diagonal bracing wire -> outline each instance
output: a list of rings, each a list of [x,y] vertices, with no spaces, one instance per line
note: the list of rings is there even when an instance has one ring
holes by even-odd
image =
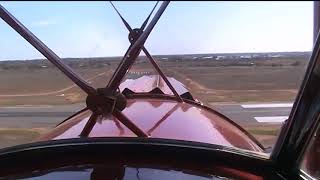
[[[70,79],[76,84],[85,92],[88,94],[88,97],[92,96],[98,98],[97,90],[89,85],[86,81],[73,71],[68,65],[64,64],[60,58],[39,39],[20,22],[12,15],[2,6],[0,4],[0,17],[34,47],[42,54]],[[163,13],[170,2],[167,1],[162,3],[162,4],[148,26],[147,26],[145,31],[141,33],[137,40],[131,44],[123,58],[122,63],[119,67],[110,83],[106,88],[116,93],[116,91],[128,68],[132,65],[139,54],[146,40]],[[110,112],[121,122],[125,125],[139,137],[147,137],[147,134],[145,133],[133,123],[119,110],[116,108]],[[87,123],[82,131],[80,135],[81,137],[86,136],[90,133],[96,121],[102,114],[94,109],[89,109],[93,112]],[[114,103],[114,99],[110,98],[110,103]],[[104,97],[107,102],[109,103],[108,97]],[[144,24],[146,24],[151,14],[150,14]]]
[[[71,80],[81,88],[88,96],[98,97],[96,89],[92,87],[80,76],[74,72],[68,65],[64,64],[59,56],[58,56],[30,31],[20,22],[2,6],[0,4],[0,17],[10,26],[26,40],[42,54]],[[156,17],[154,17],[152,21],[147,28],[146,32],[142,33],[138,40],[128,49],[127,56],[124,57],[124,64],[128,64],[132,57],[136,57],[138,52],[159,19],[161,15],[169,3],[167,2],[162,4],[162,8],[159,9]],[[115,108],[112,114],[121,122],[134,132],[137,136],[142,137],[147,137],[147,134],[145,133],[127,118],[122,112]],[[81,135],[88,135],[90,132],[98,117],[101,117],[101,114],[97,111],[90,109],[92,113]],[[103,97],[107,103],[114,103],[114,99],[109,99],[109,97]],[[114,85],[112,90],[116,90],[119,85],[115,86]],[[125,67],[120,67],[120,71],[121,70],[125,69]]]
[[[115,10],[128,30],[131,32],[132,32],[132,30],[130,26],[120,13],[116,8],[111,1],[108,2],[110,2],[112,6]],[[148,20],[149,20],[150,17],[158,3],[158,1],[152,10],[148,17],[143,24],[144,24],[146,25]],[[118,64],[120,65],[116,68],[115,72],[117,72],[123,63],[124,61],[124,59],[122,59],[122,61]],[[111,78],[112,79],[114,78],[115,74],[116,73],[114,73]],[[130,49],[133,44],[132,42],[129,47]],[[142,31],[143,29],[144,31],[144,29],[143,25],[140,27],[143,27]],[[126,57],[127,55],[127,51],[125,55]],[[109,84],[111,82],[110,80]]]
[[[67,65],[63,63],[60,57],[59,57],[41,41],[30,31],[20,22],[2,6],[0,4],[0,17],[17,32],[34,47],[42,54],[61,71],[72,81],[79,86],[82,90],[88,94],[95,94],[95,89],[86,82],[81,76],[76,73]]]
[[[140,28],[142,30],[144,30],[152,14],[157,6],[159,2],[158,0],[155,5],[146,19],[143,23]]]
[[[164,1],[154,16],[149,24],[146,28],[133,44],[128,49],[123,58],[123,63],[118,66],[120,66],[118,70],[114,73],[114,75],[109,82],[107,86],[108,88],[109,86],[110,90],[115,91],[119,86],[127,71],[133,64],[135,60],[138,56],[146,40],[155,26],[158,21],[169,3],[169,1]]]
[[[163,72],[161,70],[159,66],[156,62],[155,60],[143,45],[142,50],[145,54],[149,60],[152,64],[153,66],[163,79],[167,85],[176,97],[179,102],[183,102],[182,98],[181,97],[174,88]],[[112,6],[117,13],[121,19],[123,23],[129,32],[129,33],[133,33],[133,29],[131,28],[129,24],[123,17],[111,1],[109,1]],[[140,28],[141,30],[145,30],[144,29],[147,23],[158,3],[158,1],[153,8],[151,12],[143,23]],[[120,67],[119,65],[118,67]]]
[[[118,67],[111,80],[106,88],[109,88],[110,90],[115,92],[119,86],[121,81],[125,75],[126,72],[129,68],[132,65],[139,54],[146,40],[163,13],[169,3],[168,1],[164,1],[153,18],[148,26],[147,26],[145,31],[140,35],[136,41],[131,44],[122,60],[122,62]],[[137,135],[140,137],[148,137],[148,135],[139,128],[133,123],[120,111],[116,109],[111,113],[132,131]],[[84,136],[88,136],[88,135],[92,129],[94,124],[96,123],[96,118],[91,118],[90,116],[90,118],[85,126],[84,130],[83,128],[84,133],[80,133]],[[96,115],[93,112],[92,116]]]

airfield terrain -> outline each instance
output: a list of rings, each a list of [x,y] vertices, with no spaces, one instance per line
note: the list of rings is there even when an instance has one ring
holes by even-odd
[[[309,60],[310,52],[303,53],[281,54],[272,56],[234,55],[230,56],[222,55],[187,55],[155,56],[161,68],[167,76],[173,77],[185,84],[193,96],[209,106],[223,113],[249,131],[266,146],[273,146],[282,123],[261,123],[257,117],[270,115],[281,116],[287,116],[290,112],[292,105],[286,105],[293,103],[304,75]],[[27,61],[0,61],[0,146],[3,147],[28,142],[46,132],[67,117],[83,107],[86,96],[82,91],[46,60],[29,60]],[[112,58],[99,58],[65,59],[64,61],[68,64],[94,87],[105,87],[120,61],[119,57]],[[125,78],[134,79],[146,75],[157,74],[149,62],[144,57],[140,57]],[[244,104],[258,104],[261,103],[287,103],[283,107],[268,109],[261,107],[257,109],[247,108]]]

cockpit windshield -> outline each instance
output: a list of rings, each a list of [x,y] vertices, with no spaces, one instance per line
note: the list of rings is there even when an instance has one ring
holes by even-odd
[[[31,142],[73,138],[102,137],[134,137],[171,139],[207,143],[259,152],[270,153],[284,124],[287,120],[308,65],[312,46],[312,2],[128,2],[8,2],[0,2],[0,38],[0,126],[0,144],[2,148]]]

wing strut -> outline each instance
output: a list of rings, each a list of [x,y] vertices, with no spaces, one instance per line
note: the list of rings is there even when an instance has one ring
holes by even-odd
[[[112,82],[110,87],[100,88],[96,89],[91,86],[79,75],[72,70],[68,65],[64,64],[60,57],[58,56],[20,22],[2,6],[0,4],[0,17],[10,26],[34,47],[52,63],[71,80],[81,88],[88,95],[86,101],[87,107],[93,112],[79,137],[84,137],[88,136],[97,120],[99,117],[111,114],[115,117],[132,131],[139,137],[147,137],[149,136],[145,133],[125,116],[121,111],[126,107],[126,97],[117,90],[120,82],[124,75],[122,72],[126,71],[127,67],[131,65],[139,54],[144,43],[157,22],[170,2],[163,2],[161,6],[149,25],[146,27],[146,31],[142,33],[136,41],[131,45],[123,59],[123,66],[120,66],[119,71],[116,72],[115,81]]]
[[[110,2],[110,3],[121,19],[123,23],[129,32],[129,38],[131,45],[136,42],[134,41],[140,36],[144,29],[148,21],[152,14],[158,3],[157,1],[156,5],[153,8],[151,12],[143,23],[140,28],[136,29],[132,29],[130,26],[117,9],[111,1]],[[176,97],[179,102],[183,102],[182,98],[180,96],[174,88],[163,72],[161,70],[159,66],[156,62],[155,60],[150,54],[144,46],[142,46],[142,50],[145,54],[156,70],[166,83],[170,89]],[[110,81],[108,86],[112,83],[115,78],[114,76]],[[117,66],[120,67],[121,65]],[[135,60],[136,59],[132,60],[135,61]],[[131,66],[133,64],[132,62]],[[118,70],[117,68],[116,72]]]
[[[82,90],[88,94],[94,95],[96,93],[94,88],[89,85],[86,81],[72,70],[68,65],[64,64],[60,58],[50,49],[42,42],[30,31],[20,22],[2,6],[0,4],[0,15],[3,20],[9,25],[26,40],[42,54],[61,71],[72,81],[79,86]]]

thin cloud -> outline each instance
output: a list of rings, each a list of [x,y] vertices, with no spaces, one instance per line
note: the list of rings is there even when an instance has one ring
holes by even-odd
[[[40,21],[36,21],[32,23],[33,26],[38,27],[44,27],[52,25],[58,24],[57,21],[53,20],[38,20]]]

